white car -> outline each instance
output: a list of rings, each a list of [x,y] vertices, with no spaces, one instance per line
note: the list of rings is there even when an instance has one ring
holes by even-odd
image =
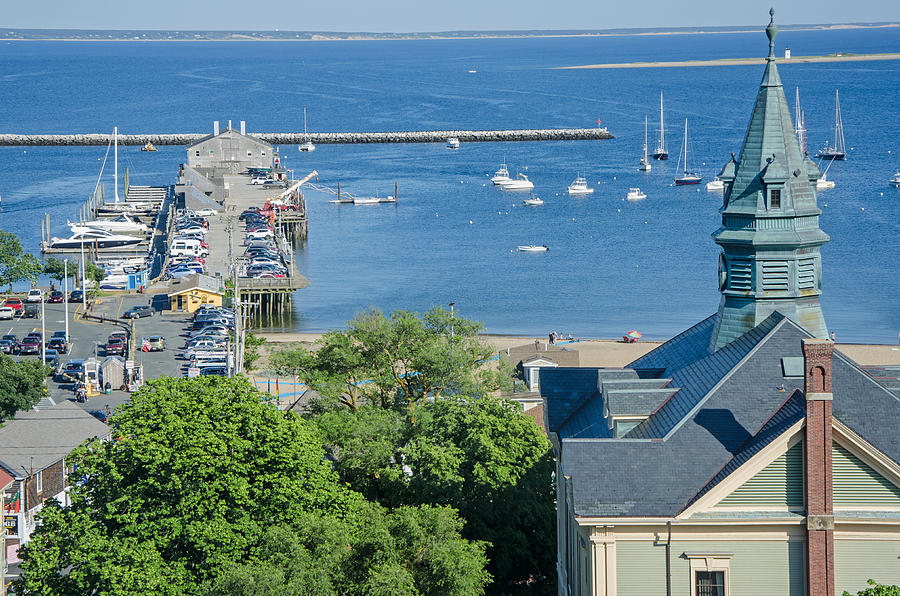
[[[0,320],[10,320],[14,318],[15,314],[15,310],[10,307],[2,306],[4,307],[0,307]]]
[[[263,185],[269,179],[265,177],[256,177],[252,179],[251,178],[250,184],[253,185]]]
[[[33,303],[42,301],[43,295],[42,291],[39,289],[31,289],[28,293],[25,298],[25,302]]]
[[[217,215],[219,213],[217,210],[209,208],[204,208],[198,210],[194,212],[196,216],[205,217],[209,217]]]
[[[245,237],[250,240],[257,240],[261,239],[272,238],[274,234],[271,230],[265,229],[260,230],[256,230],[246,233]]]

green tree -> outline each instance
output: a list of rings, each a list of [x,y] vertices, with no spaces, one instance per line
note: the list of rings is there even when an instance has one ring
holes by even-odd
[[[261,356],[260,349],[261,346],[266,343],[266,339],[257,336],[251,332],[247,332],[245,337],[244,346],[244,368],[249,371],[253,370],[256,363]]]
[[[67,268],[63,260],[53,257],[48,257],[43,266],[43,273],[61,284],[67,273],[71,277],[75,275],[77,269],[74,265]]]
[[[103,281],[107,275],[106,270],[88,261],[85,265],[85,276],[90,280],[96,283]]]
[[[31,254],[24,252],[17,235],[0,230],[0,285],[7,285],[11,293],[13,284],[19,281],[31,280],[33,282],[37,280],[43,268],[39,260]]]
[[[866,581],[870,587],[858,592],[856,596],[900,596],[900,586],[892,585],[885,585],[879,584],[874,580],[870,579]],[[844,591],[842,596],[854,596],[847,591]]]
[[[326,459],[315,426],[293,414],[287,415],[265,403],[262,395],[244,378],[153,379],[111,418],[114,441],[88,443],[69,456],[82,478],[70,488],[71,507],[46,507],[30,542],[21,552],[23,574],[16,584],[16,593],[206,594],[230,576],[239,564],[251,565],[253,580],[280,592],[292,577],[267,572],[259,566],[275,555],[291,560],[306,556],[297,544],[307,545],[321,538],[325,531],[354,538],[345,544],[359,557],[345,568],[355,570],[358,581],[367,580],[389,556],[387,548],[365,550],[370,541],[396,548],[395,530],[382,508],[340,482]],[[483,545],[459,538],[456,512],[447,511],[457,530],[450,533],[467,556],[466,586],[485,582]],[[455,580],[439,574],[432,578],[405,560],[396,559],[407,575],[442,585]],[[321,549],[313,554],[311,571],[329,556],[340,558],[345,552],[329,553]],[[352,591],[340,586],[334,593],[366,593],[346,579]],[[267,533],[281,527],[286,533],[276,540]],[[444,561],[444,570],[461,571]]]
[[[37,360],[28,360],[21,362],[16,362],[8,355],[0,354],[0,421],[10,418],[18,411],[32,408],[46,393],[46,387],[45,382],[48,369]]]

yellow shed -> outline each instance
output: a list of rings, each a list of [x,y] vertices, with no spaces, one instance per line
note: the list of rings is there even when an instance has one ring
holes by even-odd
[[[218,280],[212,277],[200,274],[194,274],[181,278],[170,280],[168,288],[169,308],[171,312],[185,312],[191,314],[201,306],[205,305],[212,306],[221,306],[223,297]]]

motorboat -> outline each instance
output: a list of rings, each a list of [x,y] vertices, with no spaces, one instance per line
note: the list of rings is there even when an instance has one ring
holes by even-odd
[[[545,245],[521,245],[517,247],[517,251],[522,252],[545,252],[550,249]]]
[[[821,177],[816,181],[816,190],[818,191],[829,190],[835,188],[835,182],[827,179],[827,173],[823,173]]]
[[[113,232],[126,234],[147,233],[151,231],[150,227],[136,220],[124,213],[112,219],[100,219],[91,221],[74,223],[70,222],[68,224],[74,233],[80,231],[91,229],[101,229]]]
[[[447,139],[446,147],[450,149],[458,149],[460,146],[460,142],[458,138],[456,137],[451,137]]]
[[[626,199],[630,201],[636,201],[645,199],[648,196],[642,192],[640,188],[630,188],[627,194]]]
[[[900,171],[896,173],[890,178],[889,183],[895,186],[900,187]]]
[[[154,214],[157,210],[151,202],[126,202],[117,203],[106,203],[99,206],[95,211],[99,214],[105,214],[122,213],[135,214],[139,213],[144,214]]]
[[[141,151],[146,152],[153,152],[157,151],[157,149],[149,140],[143,147],[142,145]]]
[[[585,177],[583,176],[578,176],[568,187],[568,193],[571,195],[582,195],[594,193],[594,189],[589,186]]]
[[[311,141],[308,134],[307,129],[307,118],[306,109],[304,106],[304,142],[297,147],[300,152],[311,152],[315,150],[315,145]]]
[[[511,181],[507,167],[506,163],[503,163],[499,169],[495,173],[491,180],[494,185],[500,185],[507,182]]]
[[[724,191],[724,182],[717,175],[713,180],[707,183],[706,187],[708,192],[715,192]]]
[[[538,197],[533,196],[524,200],[523,203],[526,206],[540,206],[544,204],[544,201]]]
[[[515,179],[511,179],[507,182],[501,183],[500,186],[502,190],[531,190],[534,188],[534,184],[529,180],[525,174],[518,173]]]
[[[121,234],[115,234],[107,230],[95,229],[91,229],[78,232],[74,232],[72,236],[68,238],[64,238],[52,237],[49,247],[53,249],[77,249],[82,247],[103,249],[110,248],[119,248],[137,245],[142,242],[142,238]]]

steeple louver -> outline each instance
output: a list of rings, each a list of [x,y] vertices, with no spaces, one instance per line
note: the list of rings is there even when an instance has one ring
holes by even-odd
[[[828,332],[820,307],[821,279],[821,261],[820,248],[830,238],[819,229],[815,184],[820,175],[817,167],[802,151],[795,135],[789,108],[775,61],[774,42],[777,33],[772,9],[772,18],[766,30],[769,43],[767,62],[739,158],[732,157],[719,176],[725,183],[724,205],[721,209],[722,227],[713,235],[714,241],[722,247],[719,270],[720,289],[722,293],[716,327],[712,335],[710,349],[717,350],[756,326],[775,311],[781,312],[816,337],[825,338]]]

